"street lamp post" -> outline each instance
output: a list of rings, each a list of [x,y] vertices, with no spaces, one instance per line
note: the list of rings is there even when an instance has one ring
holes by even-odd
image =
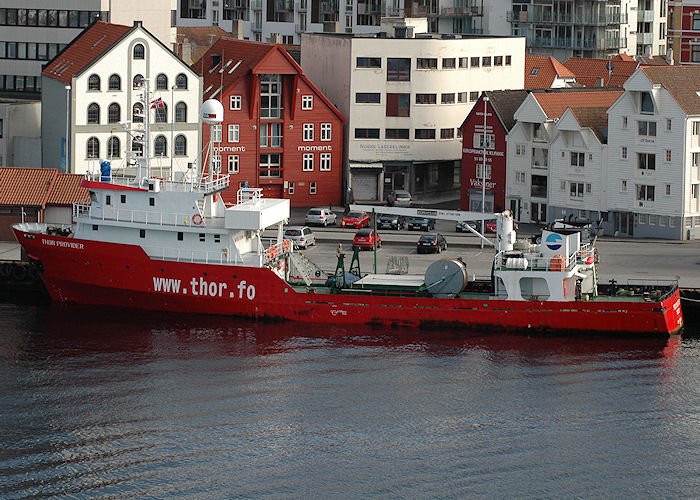
[[[71,88],[70,84],[65,86],[66,94],[66,131],[64,151],[65,159],[65,166],[64,164],[65,172],[63,173],[70,173],[70,163],[69,144],[70,122],[70,92]]]
[[[482,214],[485,218],[485,195],[486,173],[486,138],[487,116],[487,108],[489,100],[488,96],[484,95],[483,98],[484,105],[483,114],[482,146],[483,150],[482,165],[482,198],[481,202],[482,208]],[[482,216],[481,232],[483,236],[485,233],[485,219]],[[482,238],[481,243],[482,250],[484,246],[484,241]]]

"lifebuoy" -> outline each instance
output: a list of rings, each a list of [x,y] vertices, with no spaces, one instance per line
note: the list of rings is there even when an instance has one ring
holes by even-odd
[[[291,240],[284,239],[283,242],[282,246],[283,252],[289,252],[291,248]]]
[[[277,256],[278,252],[276,246],[272,246],[268,248],[266,254],[268,259],[271,260],[275,258]]]
[[[203,220],[201,214],[197,213],[192,216],[192,223],[196,225],[198,225],[202,224]]]

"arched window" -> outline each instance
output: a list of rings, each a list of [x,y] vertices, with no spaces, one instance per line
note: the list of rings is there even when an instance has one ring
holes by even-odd
[[[108,84],[109,90],[117,90],[117,91],[121,90],[121,77],[117,74],[112,74],[109,78],[109,82]]]
[[[87,109],[87,124],[99,124],[100,112],[100,106],[96,103],[91,103]]]
[[[179,89],[187,89],[187,78],[185,74],[181,73],[177,75],[176,80],[176,88]]]
[[[97,74],[93,74],[89,76],[88,81],[88,90],[93,91],[99,91],[101,86],[100,83],[100,78]]]
[[[187,105],[183,102],[179,102],[176,104],[175,111],[175,121],[178,122],[186,122],[187,120]]]
[[[187,153],[187,141],[185,136],[181,134],[175,137],[175,141],[174,156],[185,156]]]
[[[132,112],[132,122],[135,123],[143,123],[144,121],[143,104],[141,103],[137,103],[133,105]]]
[[[145,49],[143,45],[139,43],[140,44],[136,44],[133,48],[133,59],[144,59],[145,53]]]
[[[164,102],[160,102],[158,107],[156,107],[155,111],[155,122],[158,123],[167,123],[167,104]]]
[[[161,73],[157,75],[156,80],[156,89],[161,90],[167,90],[168,88],[168,82],[167,77],[165,74]]]
[[[117,103],[111,103],[108,108],[108,123],[117,123],[121,121],[121,114],[120,105]]]
[[[119,158],[121,153],[120,152],[120,142],[119,137],[113,136],[108,139],[107,146],[107,154],[109,158]]]
[[[142,87],[144,83],[144,79],[143,75],[139,74],[138,74],[134,76],[133,81],[133,87],[134,89]]]
[[[154,145],[154,156],[167,156],[167,142],[165,136],[160,135],[155,138]]]
[[[100,149],[99,140],[95,137],[90,137],[87,142],[87,148],[86,155],[88,159],[95,158],[99,158],[100,153]]]
[[[137,155],[135,156],[143,156],[143,143],[136,140],[137,139],[132,139],[131,146],[131,151]]]

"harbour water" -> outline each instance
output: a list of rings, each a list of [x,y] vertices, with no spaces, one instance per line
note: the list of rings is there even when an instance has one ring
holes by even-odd
[[[53,305],[41,306],[0,303],[0,498],[36,496],[109,497],[427,498],[575,498],[697,498],[700,484],[700,339],[692,333],[682,338],[533,337],[486,332],[439,332],[257,322],[234,319]]]

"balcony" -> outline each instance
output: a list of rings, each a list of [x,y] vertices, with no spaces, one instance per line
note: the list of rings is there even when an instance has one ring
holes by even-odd
[[[654,11],[652,10],[639,10],[637,16],[637,21],[640,22],[653,22],[654,20]]]
[[[528,36],[526,39],[526,45],[530,47],[555,48],[564,49],[599,50],[622,47],[626,47],[626,38],[613,38],[600,40],[595,38],[574,39],[566,38],[532,37]]]
[[[440,15],[444,17],[467,17],[482,16],[483,14],[481,6],[473,5],[475,6],[448,7],[442,8]]]
[[[252,10],[257,11],[259,11],[263,9],[263,4],[262,0],[251,0],[250,5]]]
[[[637,33],[637,45],[652,45],[654,41],[653,33]]]
[[[547,198],[547,186],[532,185],[531,188],[531,197],[536,198]]]
[[[262,22],[258,20],[257,20],[251,23],[251,30],[254,32],[261,32],[262,30]]]
[[[297,11],[298,10],[300,12],[306,12],[307,10],[308,3],[307,0],[299,0],[298,7]]]
[[[294,11],[294,1],[292,0],[275,0],[275,11]]]
[[[605,14],[556,14],[545,12],[517,12],[507,11],[507,22],[527,23],[579,25],[600,26],[604,26],[612,24],[623,24],[627,23],[627,13]]]
[[[531,166],[534,168],[540,168],[544,169],[548,168],[548,149],[540,148],[532,148],[532,155]]]

